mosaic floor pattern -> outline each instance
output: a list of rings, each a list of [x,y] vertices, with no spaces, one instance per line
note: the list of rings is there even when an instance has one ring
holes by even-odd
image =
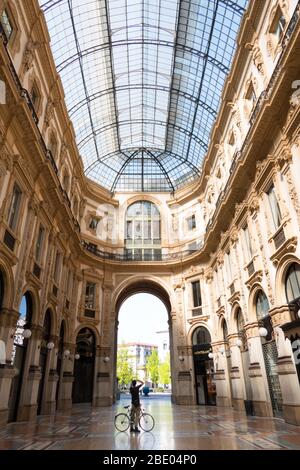
[[[129,397],[123,398],[114,406],[107,408],[92,408],[86,405],[77,405],[69,412],[58,412],[53,416],[41,416],[33,423],[22,422],[11,423],[4,427],[0,427],[0,450],[61,450],[191,450],[262,450],[289,449],[300,450],[300,427],[289,425],[280,418],[261,418],[249,416],[242,412],[236,412],[228,408],[184,406],[173,405],[168,397],[156,396],[143,399],[143,407],[155,417],[156,424],[153,431],[147,433],[133,434],[128,431],[122,433],[115,430],[113,422],[115,414],[121,410],[124,405],[129,404]]]

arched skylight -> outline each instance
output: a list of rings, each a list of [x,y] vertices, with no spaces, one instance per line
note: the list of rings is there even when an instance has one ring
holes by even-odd
[[[238,29],[248,0],[39,0],[47,21],[56,65],[64,86],[68,111],[75,128],[78,147],[83,160],[86,176],[112,191],[172,191],[200,176],[202,162],[208,149],[210,133],[218,111],[224,82],[229,71],[235,49]]]

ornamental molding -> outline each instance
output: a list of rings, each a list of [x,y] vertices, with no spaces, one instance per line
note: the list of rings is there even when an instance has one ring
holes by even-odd
[[[297,248],[298,240],[297,236],[294,236],[285,241],[273,254],[270,258],[274,265],[277,267],[285,256],[295,252]]]

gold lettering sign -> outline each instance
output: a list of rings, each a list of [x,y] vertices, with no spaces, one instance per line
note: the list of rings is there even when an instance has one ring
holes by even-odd
[[[202,350],[204,351],[199,351],[193,353],[196,355],[200,355],[207,354],[211,351],[209,350]]]

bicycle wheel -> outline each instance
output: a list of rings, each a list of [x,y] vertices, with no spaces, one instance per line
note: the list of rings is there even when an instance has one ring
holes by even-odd
[[[130,421],[128,415],[124,413],[120,413],[115,416],[115,418],[114,423],[117,430],[121,432],[125,432],[129,427],[130,425]]]
[[[140,418],[139,423],[142,430],[146,432],[149,432],[154,428],[155,422],[154,418],[149,414],[147,413],[143,413]]]

